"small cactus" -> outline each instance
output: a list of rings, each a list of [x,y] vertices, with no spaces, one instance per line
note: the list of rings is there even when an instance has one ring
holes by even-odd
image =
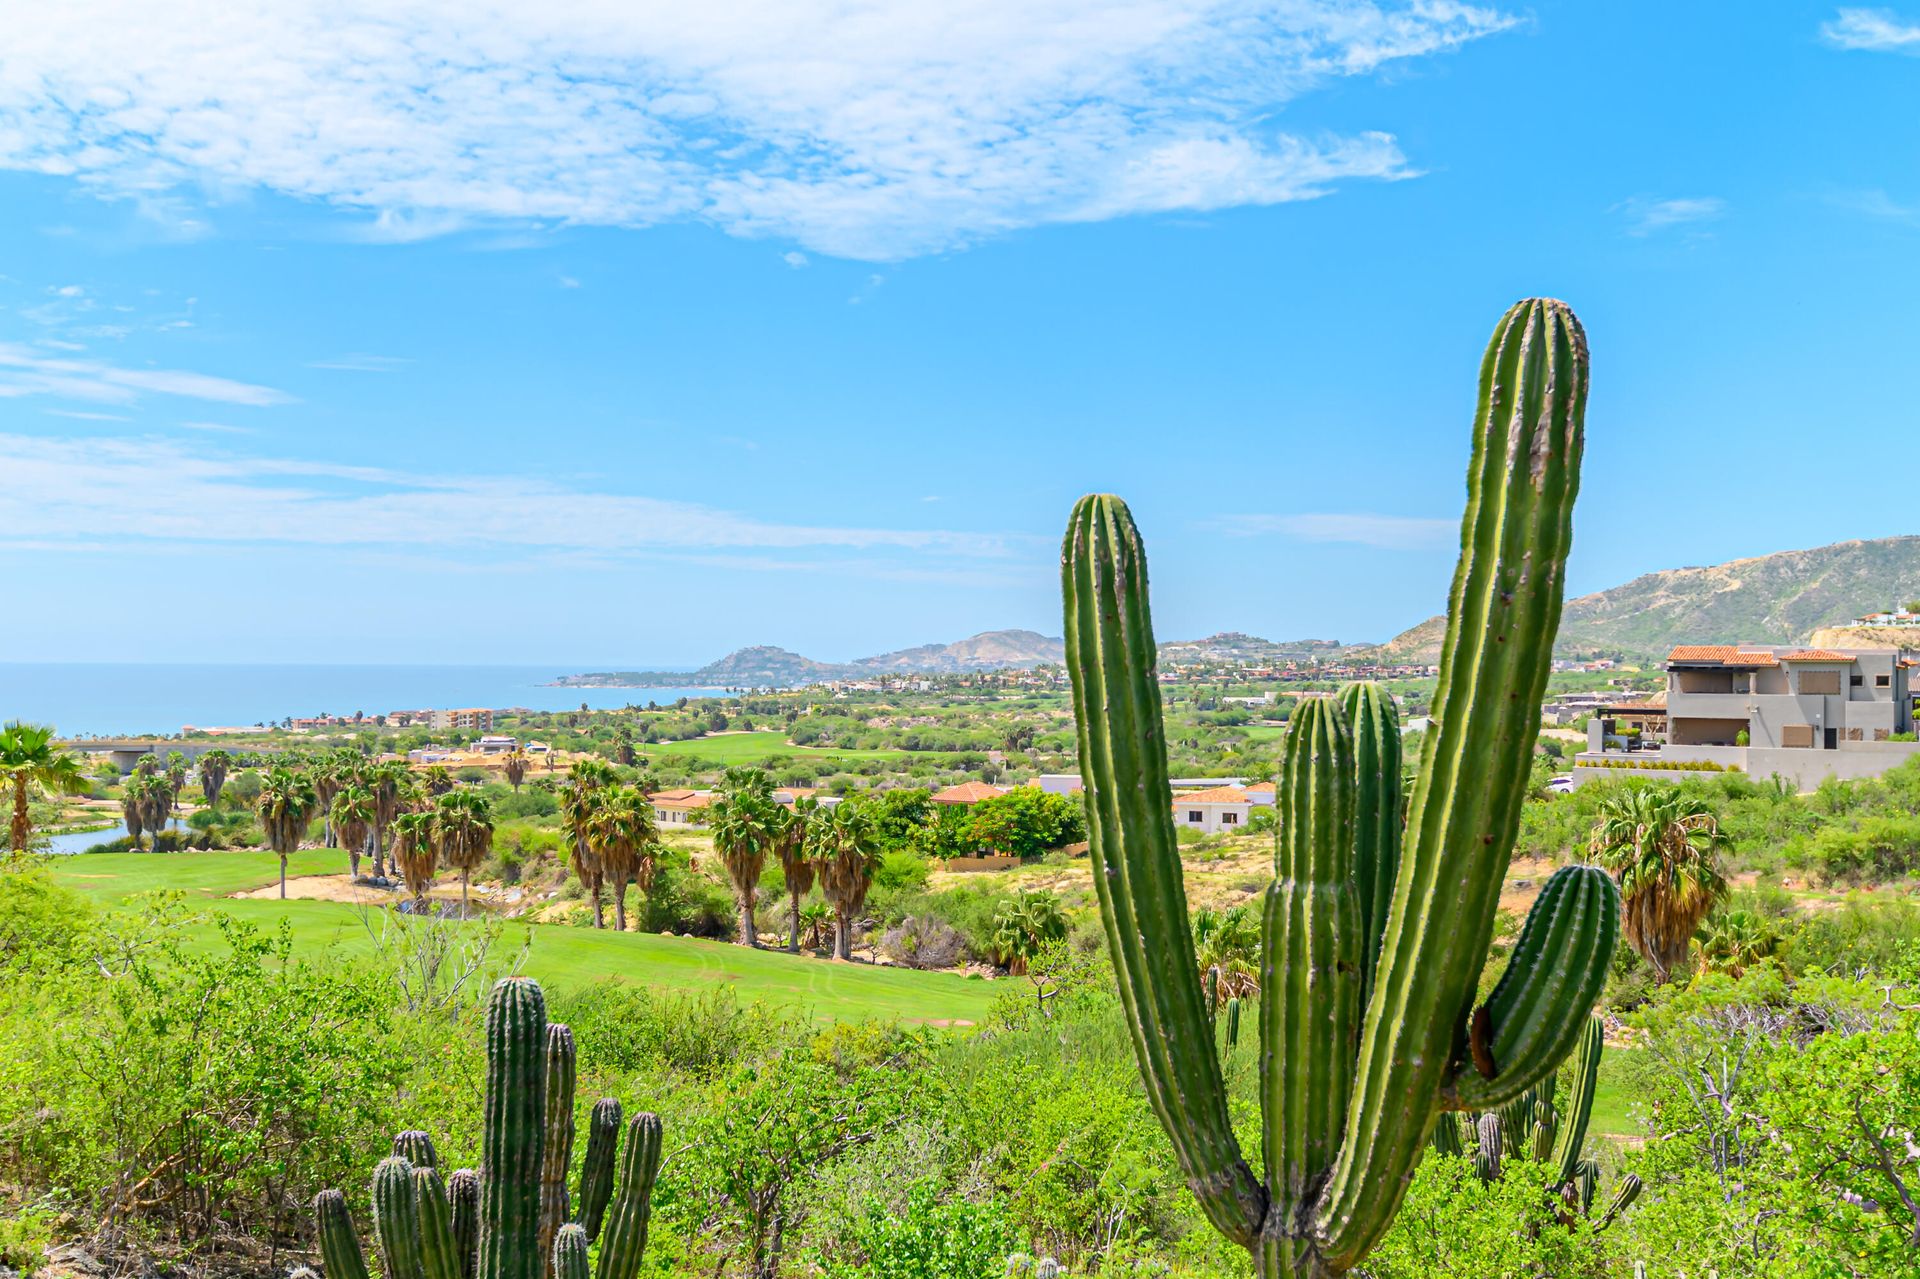
[[[1481,1116],[1477,1124],[1477,1143],[1475,1155],[1475,1166],[1477,1174],[1484,1183],[1497,1180],[1501,1177],[1504,1139],[1502,1118],[1497,1114],[1489,1113]]]
[[[622,1122],[622,1106],[616,1098],[602,1098],[595,1103],[590,1113],[587,1144],[581,1167],[576,1221],[582,1226],[590,1242],[598,1239],[614,1180],[616,1154]]]
[[[459,1169],[443,1182],[431,1162],[416,1164],[402,1152],[380,1162],[372,1182],[373,1217],[385,1279],[586,1279],[591,1236],[584,1225],[555,1220],[552,1245],[543,1256],[539,1249],[544,1212],[556,1204],[556,1219],[566,1216],[565,1158],[548,1160],[550,1149],[572,1149],[573,1040],[566,1027],[546,1023],[544,997],[531,979],[509,978],[495,985],[487,1013],[487,1089],[484,1099],[483,1170]],[[604,1099],[593,1108],[581,1209],[598,1218],[610,1193],[615,1201],[599,1262],[599,1279],[635,1279],[643,1257],[653,1183],[661,1156],[661,1126],[657,1115],[635,1115],[618,1180],[610,1175],[620,1113],[619,1103]],[[326,1189],[314,1201],[315,1224],[326,1279],[368,1279],[367,1267],[342,1194]],[[407,1132],[397,1137],[394,1149],[434,1160],[433,1142],[424,1132]]]
[[[433,1168],[437,1166],[437,1154],[430,1134],[421,1130],[407,1130],[395,1135],[391,1154],[408,1160],[415,1168]]]

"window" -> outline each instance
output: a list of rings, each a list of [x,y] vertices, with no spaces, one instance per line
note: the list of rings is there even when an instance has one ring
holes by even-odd
[[[1859,687],[1863,686],[1863,676],[1859,674],[1851,674],[1849,682],[1851,687]]]
[[[1224,825],[1234,825],[1238,823],[1238,814],[1230,811],[1221,814],[1221,823]]]
[[[1817,671],[1813,670],[1804,670],[1799,673],[1799,692],[1808,695],[1837,695],[1841,692],[1840,672],[1836,670]]]
[[[1784,725],[1780,732],[1781,746],[1788,748],[1813,748],[1813,729],[1812,725]]]
[[[1197,810],[1189,810],[1187,817],[1188,823],[1200,823],[1204,820],[1202,811]]]
[[[1891,684],[1891,674],[1876,674],[1874,678],[1874,688],[1890,688]]]

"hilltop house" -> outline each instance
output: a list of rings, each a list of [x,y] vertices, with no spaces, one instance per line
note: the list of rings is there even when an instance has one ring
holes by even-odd
[[[1000,797],[1008,793],[1002,788],[981,782],[969,781],[943,789],[930,796],[930,802],[943,805],[970,806],[983,800]]]
[[[1656,747],[1666,765],[1692,763],[1741,769],[1759,778],[1777,774],[1808,790],[1827,777],[1873,777],[1920,752],[1913,736],[1915,701],[1909,677],[1917,664],[1906,652],[1892,649],[1817,649],[1761,645],[1682,645],[1668,654],[1664,707],[1649,702],[1608,707],[1590,721],[1588,750],[1575,759],[1577,783],[1635,757],[1615,755],[1629,711],[1650,727],[1664,711],[1664,742]]]
[[[654,809],[657,824],[664,826],[688,826],[702,824],[705,810],[715,799],[713,792],[681,788],[649,793],[648,799]]]
[[[1222,831],[1233,832],[1246,828],[1255,801],[1250,792],[1236,785],[1224,785],[1201,790],[1175,794],[1172,798],[1176,829],[1196,831],[1209,834]],[[1272,791],[1268,791],[1268,799],[1270,803]]]

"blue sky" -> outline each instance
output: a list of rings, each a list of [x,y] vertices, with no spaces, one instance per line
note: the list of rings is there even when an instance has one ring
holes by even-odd
[[[1479,6],[1433,3],[1001,2],[859,6],[732,0],[669,14],[604,3],[249,5],[78,0],[14,15],[0,55],[0,566],[0,660],[501,661],[691,665],[751,642],[840,659],[1012,625],[1058,633],[1057,537],[1076,495],[1123,493],[1147,531],[1161,633],[1382,638],[1438,610],[1447,588],[1478,352],[1504,306],[1531,293],[1567,298],[1587,323],[1595,360],[1572,587],[1597,590],[1653,569],[1914,531],[1913,299],[1920,285],[1920,10],[1742,3]]]

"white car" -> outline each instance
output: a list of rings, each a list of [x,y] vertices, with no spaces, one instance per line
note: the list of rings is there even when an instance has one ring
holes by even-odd
[[[1546,785],[1545,789],[1548,794],[1563,794],[1570,793],[1574,788],[1574,778],[1570,775],[1560,775],[1552,778]]]

